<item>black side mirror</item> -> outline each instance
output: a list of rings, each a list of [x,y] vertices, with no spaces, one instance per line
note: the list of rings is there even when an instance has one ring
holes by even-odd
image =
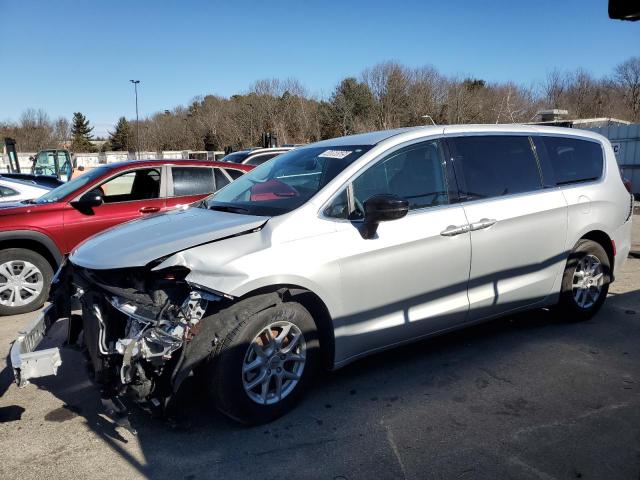
[[[364,221],[362,234],[364,239],[370,239],[374,237],[379,223],[383,221],[388,221],[400,219],[407,215],[409,208],[409,202],[399,196],[391,194],[378,194],[371,197],[364,202]]]
[[[103,200],[102,193],[99,189],[94,189],[87,192],[81,196],[78,200],[71,202],[71,205],[81,211],[90,209],[99,206],[103,204]]]

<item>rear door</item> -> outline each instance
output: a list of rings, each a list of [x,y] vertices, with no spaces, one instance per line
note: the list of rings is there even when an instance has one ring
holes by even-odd
[[[103,204],[88,211],[80,211],[69,204],[64,211],[65,240],[68,252],[83,240],[101,231],[118,224],[150,214],[162,211],[165,207],[165,199],[161,193],[163,189],[163,166],[158,167],[148,167],[134,168],[120,172],[94,188],[100,189],[104,200]],[[77,197],[89,191],[85,189]]]
[[[538,302],[549,295],[563,270],[566,254],[564,248],[567,225],[567,205],[560,191],[554,186],[544,185],[541,170],[530,138],[526,135],[470,135],[447,138],[449,144],[471,237],[472,256],[468,291],[471,320],[489,317]]]

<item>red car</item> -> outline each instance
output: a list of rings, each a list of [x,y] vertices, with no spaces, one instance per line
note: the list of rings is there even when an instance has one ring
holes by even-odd
[[[126,221],[194,202],[221,188],[253,168],[253,166],[229,163],[192,160],[149,160],[105,165],[91,170],[34,200],[10,204],[0,204],[0,316],[29,312],[42,306],[47,297],[53,274],[63,257],[85,239],[103,230]]]

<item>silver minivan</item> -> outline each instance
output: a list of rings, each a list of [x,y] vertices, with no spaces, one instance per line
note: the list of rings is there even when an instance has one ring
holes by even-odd
[[[51,305],[15,342],[11,356],[17,381],[24,386],[33,377],[54,373],[60,362],[57,348],[32,353],[47,328],[58,318],[69,318],[68,342],[81,340],[106,403],[111,406],[125,393],[155,409],[164,409],[184,379],[194,371],[223,413],[246,423],[266,422],[280,416],[295,404],[319,367],[336,369],[370,353],[526,309],[552,307],[566,320],[587,320],[604,304],[609,285],[630,251],[632,199],[621,178],[610,143],[601,135],[572,129],[506,125],[464,125],[408,128],[349,136],[307,145],[274,158],[199,203],[172,212],[134,221],[97,235],[74,251],[55,277]]]

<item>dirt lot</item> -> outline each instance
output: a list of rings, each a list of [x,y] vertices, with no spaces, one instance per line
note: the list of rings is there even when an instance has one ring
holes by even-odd
[[[174,479],[235,478],[318,478],[323,479],[410,478],[639,479],[640,468],[640,258],[629,258],[601,312],[593,320],[578,324],[554,321],[547,312],[539,311],[511,317],[365,359],[339,371],[323,375],[301,405],[289,415],[269,425],[247,429],[228,420],[212,409],[195,383],[188,380],[178,402],[184,418],[175,426],[153,419],[136,410],[131,418],[139,433],[137,437],[113,427],[98,414],[98,396],[84,373],[79,352],[63,349],[64,363],[57,377],[42,379],[24,389],[17,389],[5,360],[17,331],[32,315],[0,318],[0,478],[170,478]],[[635,216],[636,241],[640,240],[640,216]]]

